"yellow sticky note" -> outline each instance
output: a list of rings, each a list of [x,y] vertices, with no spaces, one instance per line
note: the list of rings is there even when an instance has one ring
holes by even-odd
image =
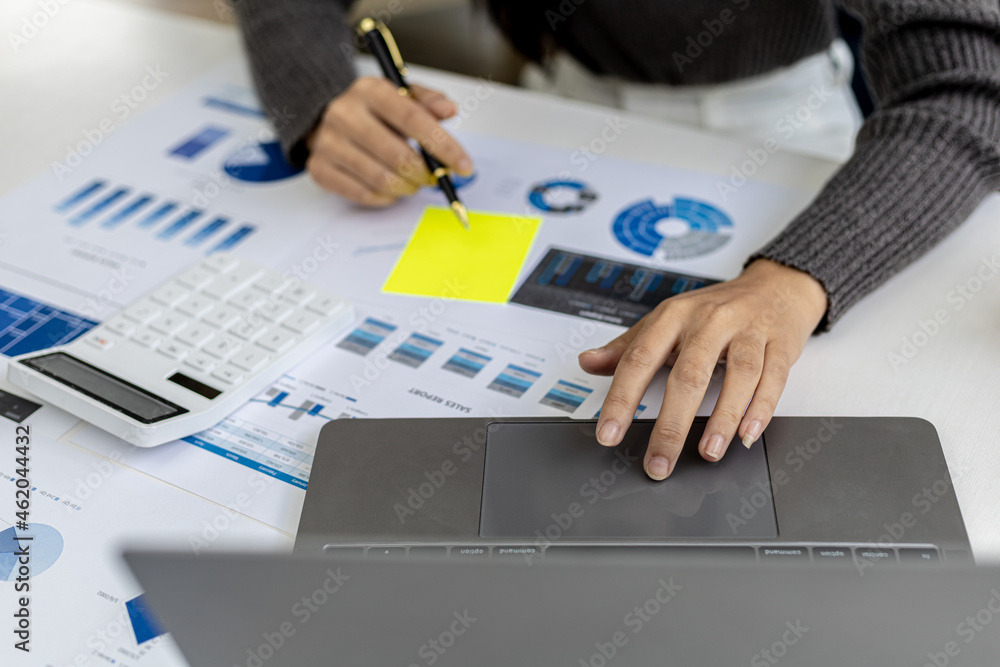
[[[450,208],[428,207],[383,288],[384,292],[496,303],[506,302],[540,224],[541,219],[493,213],[470,212],[470,230],[465,230]]]

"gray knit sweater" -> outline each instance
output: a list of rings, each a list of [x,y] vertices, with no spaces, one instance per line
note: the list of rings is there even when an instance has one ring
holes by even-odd
[[[819,330],[825,330],[853,304],[932,247],[965,219],[988,194],[1000,189],[1000,0],[837,0],[838,4],[859,17],[865,25],[862,63],[878,107],[860,130],[853,157],[841,168],[812,203],[773,240],[749,259],[764,257],[812,274],[826,289],[830,305]],[[824,50],[834,37],[834,0],[675,0],[659,3],[648,0],[567,0],[562,4],[576,8],[557,23],[549,38],[595,71],[632,80],[683,85],[723,82],[760,74]],[[350,0],[241,0],[237,6],[258,92],[272,119],[285,118],[276,129],[291,160],[302,163],[306,155],[302,141],[315,125],[328,101],[352,83],[353,36],[344,16]],[[715,21],[726,9],[737,16],[702,56],[679,68],[673,54],[685,51],[688,37],[704,30],[704,21]]]

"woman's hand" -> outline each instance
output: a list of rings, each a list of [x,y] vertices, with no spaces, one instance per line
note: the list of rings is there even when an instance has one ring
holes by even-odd
[[[760,435],[772,417],[790,370],[827,309],[826,293],[821,284],[806,273],[763,259],[751,263],[738,278],[666,299],[630,329],[604,347],[582,353],[578,359],[585,372],[615,376],[600,413],[596,437],[603,446],[614,446],[620,443],[654,374],[664,365],[672,365],[661,410],[656,422],[643,463],[648,476],[660,481],[672,473],[717,363],[724,362],[726,371],[721,393],[698,446],[702,457],[710,461],[720,460],[737,431],[748,448]]]
[[[457,106],[439,92],[418,86],[411,86],[414,97],[403,97],[389,80],[375,77],[358,78],[328,104],[321,121],[307,142],[310,153],[306,166],[313,179],[321,186],[359,204],[370,206],[388,206],[403,196],[412,195],[422,186],[436,184],[420,155],[406,140],[411,137],[448,167],[462,175],[470,175],[474,169],[471,160],[459,144],[440,126],[438,122],[457,114]]]

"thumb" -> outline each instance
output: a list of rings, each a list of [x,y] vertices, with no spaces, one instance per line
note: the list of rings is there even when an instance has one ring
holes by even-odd
[[[415,99],[423,105],[435,115],[440,121],[454,116],[458,110],[457,105],[441,92],[417,85],[411,85],[410,87],[414,95]]]

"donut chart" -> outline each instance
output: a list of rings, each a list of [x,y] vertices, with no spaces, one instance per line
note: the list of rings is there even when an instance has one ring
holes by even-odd
[[[728,216],[713,205],[697,200],[678,197],[672,202],[659,205],[650,198],[631,205],[620,212],[612,224],[613,235],[625,247],[641,255],[665,261],[695,258],[708,254],[722,247],[729,241],[733,227],[732,222]],[[679,221],[679,230],[665,231],[659,223],[669,220]]]
[[[528,200],[531,205],[539,210],[550,213],[577,213],[584,210],[598,198],[597,192],[581,181],[563,180],[551,180],[534,185],[528,195]]]
[[[64,545],[62,535],[50,525],[39,523],[29,523],[27,530],[21,530],[11,527],[0,532],[0,581],[14,581],[19,575],[19,567],[18,552],[23,544],[29,545],[31,554],[30,567],[30,576],[37,576],[55,564],[62,552]],[[31,537],[30,541],[18,541],[19,537]]]

